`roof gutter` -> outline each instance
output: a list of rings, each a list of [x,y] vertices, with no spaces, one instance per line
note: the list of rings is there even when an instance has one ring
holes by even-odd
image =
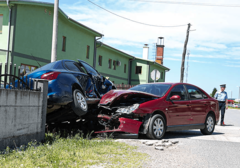
[[[98,37],[100,38],[94,39],[94,49],[93,62],[93,66],[96,70],[96,59],[97,47],[98,49],[97,45],[97,41],[101,39],[103,37]],[[102,45],[98,46],[101,47],[101,46]]]

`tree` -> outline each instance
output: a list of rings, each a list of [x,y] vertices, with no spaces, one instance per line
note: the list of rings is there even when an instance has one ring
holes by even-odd
[[[215,87],[210,95],[212,97],[214,97],[215,93],[216,95],[217,89]]]

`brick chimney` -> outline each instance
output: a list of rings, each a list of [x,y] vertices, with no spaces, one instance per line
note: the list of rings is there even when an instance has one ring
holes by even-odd
[[[164,50],[164,37],[158,37],[158,40],[156,46],[156,62],[160,64],[163,64],[163,60]]]

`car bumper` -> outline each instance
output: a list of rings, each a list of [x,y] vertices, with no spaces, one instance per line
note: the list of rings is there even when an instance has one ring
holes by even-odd
[[[111,130],[99,131],[98,131],[94,133],[99,133],[114,132],[123,132],[135,134],[138,134],[140,126],[141,126],[142,122],[136,120],[125,118],[119,118],[120,124],[118,128],[116,129]]]

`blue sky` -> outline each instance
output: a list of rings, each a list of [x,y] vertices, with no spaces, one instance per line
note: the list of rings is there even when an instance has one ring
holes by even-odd
[[[238,98],[238,86],[240,86],[240,79],[238,75],[240,71],[240,24],[239,20],[240,12],[239,8],[210,7],[151,3],[141,3],[136,1],[122,0],[91,0],[94,2],[118,14],[131,19],[150,24],[161,25],[180,25],[189,23],[193,24],[191,29],[196,29],[196,31],[191,31],[189,40],[188,49],[190,52],[189,63],[188,82],[196,85],[202,88],[209,93],[210,93],[215,86],[218,90],[220,84],[227,84],[227,91],[230,98],[232,90],[232,97]],[[161,36],[165,38],[164,65],[171,69],[166,76],[166,82],[179,82],[180,78],[180,73],[181,59],[186,33],[187,26],[174,28],[165,28],[151,27],[133,23],[108,13],[90,3],[86,0],[60,0],[60,8],[68,15],[72,18],[104,34],[105,35],[102,41],[116,48],[138,57],[142,57],[142,50],[143,44],[147,44],[151,45],[157,42],[157,37]],[[240,4],[239,0],[221,0],[217,1],[211,1],[212,3],[225,4]],[[210,3],[206,0],[201,0],[202,3]],[[54,2],[54,0],[43,0],[46,2]],[[189,0],[186,2],[201,2],[199,1]],[[150,57],[152,52],[150,47]]]

